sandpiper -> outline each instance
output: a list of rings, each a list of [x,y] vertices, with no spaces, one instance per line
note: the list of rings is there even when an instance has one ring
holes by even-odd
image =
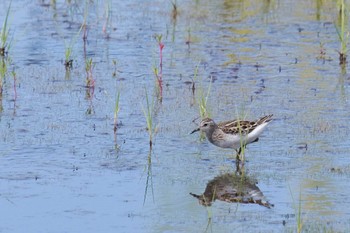
[[[219,147],[224,148],[231,148],[235,149],[237,153],[236,158],[238,161],[243,147],[244,149],[248,143],[252,143],[258,141],[259,137],[263,131],[272,119],[272,114],[263,117],[255,121],[237,120],[233,120],[229,121],[221,122],[217,124],[210,118],[204,118],[201,122],[199,127],[191,132],[191,134],[195,132],[200,131],[204,132],[208,140],[213,144]]]

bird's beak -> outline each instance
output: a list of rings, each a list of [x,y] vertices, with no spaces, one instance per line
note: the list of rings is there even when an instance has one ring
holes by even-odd
[[[194,130],[189,134],[192,134],[200,130],[200,128],[198,128]]]

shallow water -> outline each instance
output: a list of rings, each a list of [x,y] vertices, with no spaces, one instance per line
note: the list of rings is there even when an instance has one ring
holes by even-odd
[[[0,232],[262,232],[296,232],[300,198],[303,228],[317,233],[325,229],[341,232],[349,232],[350,202],[347,197],[350,167],[349,154],[349,78],[346,67],[341,69],[338,59],[339,39],[333,22],[337,20],[336,3],[317,1],[252,1],[177,1],[178,13],[173,17],[171,2],[149,1],[140,6],[138,1],[110,1],[110,23],[106,33],[102,31],[106,18],[107,1],[89,1],[86,57],[94,60],[95,91],[86,87],[84,44],[81,35],[75,37],[84,18],[85,1],[57,1],[56,5],[50,5],[48,1],[12,1],[10,25],[13,42],[8,55],[12,62],[4,82],[0,116],[0,206]],[[274,120],[256,143],[249,145],[246,152],[245,176],[258,181],[256,185],[274,207],[270,209],[254,204],[238,204],[217,200],[209,207],[202,206],[190,193],[202,194],[207,184],[217,176],[235,171],[232,151],[217,148],[189,132],[198,126],[192,121],[199,117],[198,94],[202,88],[205,93],[210,85],[208,104],[212,117],[218,121],[226,120],[243,115],[250,121],[266,114],[274,114]],[[158,46],[154,34],[163,34],[163,100],[160,104],[156,99],[153,69],[159,62]],[[155,122],[157,129],[151,153],[143,109],[146,105],[146,91],[155,104]],[[65,44],[73,43],[73,68],[67,72],[63,64]],[[120,108],[116,141],[112,130],[116,97],[120,91]],[[0,6],[1,23],[10,1],[1,1]],[[12,70],[16,72],[16,99],[14,94]],[[191,89],[192,78],[196,83],[195,95]],[[198,70],[197,78],[193,77],[197,66]],[[320,51],[324,48],[326,53],[321,56]]]

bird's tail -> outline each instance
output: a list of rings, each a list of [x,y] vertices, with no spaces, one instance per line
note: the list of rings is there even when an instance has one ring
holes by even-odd
[[[273,114],[272,114],[265,116],[261,118],[257,121],[257,125],[260,125],[261,124],[270,122],[272,120]]]

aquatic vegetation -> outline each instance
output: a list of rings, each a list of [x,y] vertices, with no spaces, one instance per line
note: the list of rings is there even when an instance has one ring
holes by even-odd
[[[177,1],[175,0],[171,2],[173,7],[172,12],[172,16],[173,20],[176,20],[178,13]]]
[[[199,111],[199,115],[201,119],[208,118],[206,117],[210,118],[211,116],[209,109],[208,104],[207,104],[210,92],[212,82],[210,82],[207,91],[205,95],[205,93],[202,82],[200,82],[200,85],[197,92],[197,99]],[[204,140],[206,135],[201,132],[200,135],[200,140]],[[194,94],[195,86],[195,82],[193,79],[192,91]],[[196,79],[198,70],[198,66],[197,66],[194,79]]]
[[[157,131],[157,128],[154,123],[154,100],[150,101],[148,95],[147,90],[145,90],[146,100],[146,108],[142,107],[146,121],[147,129],[149,136],[149,151],[147,159],[147,175],[145,191],[144,196],[144,200],[143,204],[145,204],[146,199],[149,186],[150,186],[152,191],[153,203],[154,201],[153,185],[152,166],[152,150],[153,138]]]
[[[81,31],[84,25],[85,24],[82,24],[78,31],[75,35],[75,36],[71,38],[70,42],[68,44],[66,40],[64,41],[65,45],[65,59],[64,64],[66,68],[67,69],[71,69],[73,65],[72,52],[73,54],[73,46],[74,46]]]
[[[300,188],[299,194],[299,198],[298,205],[296,202],[294,197],[290,186],[289,185],[289,190],[292,198],[294,210],[295,210],[296,222],[296,231],[297,233],[301,233],[303,229],[303,224],[304,222],[302,218],[302,209],[301,190]]]
[[[114,70],[113,71],[112,76],[115,77],[116,77],[117,73],[117,60],[113,59],[112,61]]]
[[[84,43],[84,58],[86,55],[86,43],[88,34],[87,25],[88,12],[89,8],[88,6],[88,2],[86,0],[84,12],[84,17],[82,25],[83,31],[83,38],[82,36]]]
[[[119,104],[120,96],[120,92],[118,91],[116,99],[115,107],[114,112],[114,134],[116,135],[118,125],[117,120],[118,122],[118,114],[120,109]]]
[[[85,68],[87,76],[86,77],[86,100],[87,98],[90,102],[89,108],[87,109],[86,114],[90,115],[94,113],[92,102],[94,96],[95,86],[95,80],[93,76],[93,72],[94,64],[91,58],[85,60]]]
[[[2,95],[3,88],[3,84],[4,80],[7,70],[7,66],[5,62],[4,63],[4,59],[0,59],[0,94]]]
[[[10,10],[11,6],[11,1],[10,4],[7,10],[7,11],[0,34],[1,43],[0,48],[0,55],[3,56],[7,53],[10,48],[11,43],[8,40],[9,35],[8,20]]]
[[[157,82],[157,95],[159,100],[162,101],[163,91],[163,83],[162,76],[163,58],[163,54],[162,52],[164,47],[164,43],[162,41],[162,36],[161,34],[159,35],[155,35],[155,37],[157,41],[159,49],[159,69],[155,66],[153,69]]]
[[[17,76],[15,71],[13,70],[11,73],[14,81],[13,83],[14,97],[14,101],[16,101],[17,97],[17,87],[16,89],[17,81]]]
[[[111,23],[111,13],[112,15],[111,8],[111,4],[110,0],[108,0],[106,3],[105,8],[105,12],[104,14],[105,18],[105,22],[103,26],[102,30],[106,37],[107,38],[109,38],[109,34],[108,29],[110,27]]]
[[[199,111],[201,119],[203,119],[207,117],[211,117],[211,115],[207,104],[210,93],[212,81],[212,77],[211,79],[206,93],[205,95],[204,89],[201,82],[199,89],[198,90],[198,99]]]
[[[83,50],[85,62],[87,59],[87,46],[88,30],[88,26],[87,21],[89,10],[88,0],[87,2],[86,0],[85,5],[84,12],[84,16],[82,25],[83,35],[82,37],[83,41]]]
[[[148,94],[146,89],[146,109],[142,106],[143,111],[146,119],[147,130],[149,135],[149,144],[151,149],[152,147],[153,141],[152,141],[155,134],[156,134],[157,128],[154,124],[153,117],[153,112],[154,106],[153,102],[154,101],[150,102]]]
[[[157,67],[153,67],[153,71],[156,78],[156,93],[159,100],[162,101],[162,91],[163,93],[162,84],[162,78]]]
[[[197,80],[198,74],[198,72],[200,61],[199,61],[195,68],[194,74],[192,79],[192,85],[191,90],[192,88],[192,94],[194,95],[196,87],[195,86]]]
[[[0,60],[0,95],[2,95],[3,90],[3,86],[4,80],[6,76],[8,71],[8,67],[10,63],[10,58],[8,57],[4,58],[6,57],[1,57]]]
[[[73,68],[72,67],[73,63],[73,59],[71,59],[72,48],[68,47],[66,47],[65,52],[65,60],[64,64],[66,68],[67,69]]]
[[[188,28],[187,32],[188,36],[187,34],[187,39],[185,43],[188,45],[188,49],[190,49],[190,45],[192,41],[191,34],[191,28]]]
[[[211,116],[208,105],[208,101],[210,93],[212,82],[213,81],[212,77],[210,77],[210,81],[206,93],[203,86],[203,81],[201,78],[199,81],[199,87],[197,93],[197,98],[199,110],[200,118],[203,119],[207,117],[209,117],[210,119]],[[194,73],[194,76],[192,80],[192,92],[194,95],[196,88],[196,82],[198,78],[198,74],[199,66],[200,62],[197,63]]]
[[[85,64],[85,69],[87,74],[86,81],[86,86],[89,88],[94,88],[95,86],[95,81],[93,77],[93,71],[94,65],[92,59],[93,58],[88,58],[90,59],[86,59]]]
[[[164,47],[164,43],[162,41],[162,34],[158,35],[155,36],[159,47],[159,55],[160,65],[159,63],[160,70],[160,74],[162,74],[163,59],[163,55],[162,52]]]
[[[339,55],[339,59],[340,65],[342,65],[346,63],[346,59],[347,55],[346,56],[347,48],[347,44],[349,32],[346,31],[346,27],[348,19],[347,13],[345,10],[346,6],[345,5],[345,1],[343,0],[338,0],[339,12],[339,16],[338,20],[339,26],[335,25],[338,36],[341,44],[340,49],[340,51],[338,51]]]

